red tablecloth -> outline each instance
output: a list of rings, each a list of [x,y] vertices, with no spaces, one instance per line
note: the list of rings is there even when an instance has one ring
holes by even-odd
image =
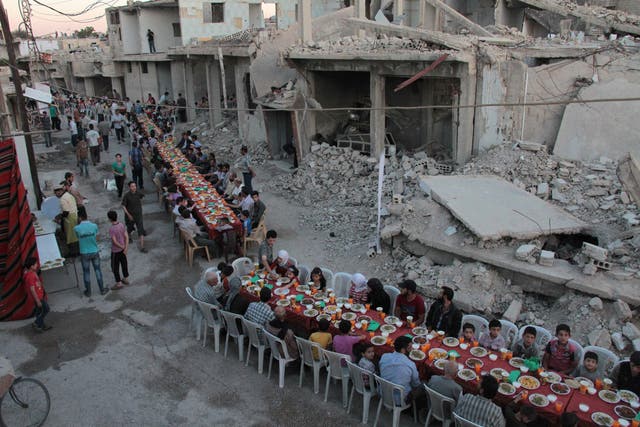
[[[565,411],[577,413],[575,414],[580,418],[579,426],[593,426],[594,424],[591,417],[594,412],[602,412],[610,416],[615,420],[620,418],[615,414],[614,409],[616,405],[623,405],[630,406],[622,401],[615,404],[607,403],[600,398],[597,393],[594,395],[582,394],[578,392],[575,392],[573,397],[567,406]],[[579,406],[582,402],[589,406],[589,408],[587,412],[580,411]]]

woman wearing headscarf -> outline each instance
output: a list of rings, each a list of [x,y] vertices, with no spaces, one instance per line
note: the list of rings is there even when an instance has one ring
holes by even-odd
[[[277,258],[273,262],[270,267],[273,273],[274,270],[280,277],[285,277],[289,268],[294,264],[290,261],[288,252],[285,250],[279,250]]]
[[[369,289],[367,285],[367,280],[364,275],[359,273],[355,273],[352,277],[351,284],[349,291],[349,298],[352,298],[354,303],[364,304],[367,302]]]
[[[368,302],[371,306],[372,309],[375,309],[381,306],[384,313],[388,314],[390,313],[391,301],[389,295],[385,291],[382,283],[379,279],[375,278],[368,279],[367,285],[369,289],[368,298]]]

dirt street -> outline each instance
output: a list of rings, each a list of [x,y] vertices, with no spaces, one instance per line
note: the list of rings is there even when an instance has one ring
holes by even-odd
[[[144,222],[149,234],[145,244],[149,252],[145,254],[132,246],[129,256],[131,286],[100,296],[93,276],[93,297],[87,298],[82,295],[82,270],[78,260],[76,267],[80,288],[76,288],[73,264],[59,271],[44,272],[43,279],[50,296],[51,313],[47,320],[54,328],[46,333],[37,333],[30,327],[31,320],[0,323],[0,352],[12,361],[18,374],[34,377],[44,382],[50,391],[52,404],[47,426],[163,425],[357,425],[361,411],[361,399],[355,397],[352,415],[347,415],[340,405],[340,384],[332,384],[328,404],[323,401],[325,375],[321,380],[321,393],[315,396],[312,391],[312,374],[308,373],[302,388],[298,388],[298,370],[288,369],[285,390],[278,389],[276,368],[271,379],[258,374],[255,350],[249,367],[238,361],[237,348],[232,342],[226,361],[222,353],[214,353],[212,341],[204,348],[189,329],[190,309],[184,287],[196,284],[203,268],[219,263],[219,258],[207,263],[205,259],[197,258],[193,268],[186,265],[180,241],[173,237],[169,216],[160,210],[151,178],[145,174]],[[297,228],[298,217],[302,209],[271,193],[267,184],[272,176],[283,171],[268,163],[258,170],[256,187],[263,190],[263,198],[269,210],[267,224],[279,232],[278,248],[285,248],[302,263],[312,266],[317,264],[327,266],[335,271],[353,271],[359,264],[367,274],[369,261],[365,254],[366,247],[351,259],[334,259],[319,241],[325,237]],[[115,208],[122,220],[122,213],[115,193],[104,190],[103,179],[110,176],[110,164],[116,152],[126,153],[129,146],[112,144],[109,153],[102,153],[102,162],[97,168],[90,166],[90,178],[76,178],[80,190],[88,199],[87,208],[90,219],[99,225],[102,241],[102,269],[106,286],[114,283],[108,260],[109,252],[107,210]],[[77,172],[70,145],[64,145],[65,131],[54,135],[62,152],[39,162],[41,180],[60,181],[67,170]],[[383,411],[383,424],[388,424],[389,414]],[[405,414],[403,422],[411,422],[410,416]],[[373,407],[369,419],[375,415]]]

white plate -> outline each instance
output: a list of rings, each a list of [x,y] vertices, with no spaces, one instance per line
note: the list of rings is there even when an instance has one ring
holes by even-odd
[[[533,405],[537,407],[545,407],[549,405],[549,401],[547,397],[544,395],[536,393],[534,393],[529,396],[529,402]]]
[[[371,338],[371,343],[374,345],[378,346],[385,345],[387,340],[386,339],[385,337],[379,336],[375,336]]]
[[[319,314],[317,310],[315,309],[308,309],[310,310],[306,310],[302,313],[307,317],[315,317]]]
[[[289,288],[278,288],[274,290],[274,294],[277,295],[285,295],[289,294],[290,290]]]

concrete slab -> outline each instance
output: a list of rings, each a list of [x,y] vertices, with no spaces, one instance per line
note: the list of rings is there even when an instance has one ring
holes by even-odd
[[[587,225],[561,209],[542,200],[498,177],[486,176],[421,176],[420,187],[432,195],[433,200],[444,206],[473,233],[483,240],[496,240],[506,237],[521,239],[530,239],[541,235],[578,233]]]
[[[640,123],[637,119],[636,111],[640,111],[640,102],[636,101],[612,102],[581,104],[571,104],[566,107],[554,148],[554,154],[570,160],[591,161],[603,156],[617,160],[626,155],[629,151],[633,151],[635,155],[640,155],[636,137],[640,132]],[[621,78],[609,82],[594,84],[580,91],[579,98],[584,99],[603,99],[640,97],[640,85]]]

